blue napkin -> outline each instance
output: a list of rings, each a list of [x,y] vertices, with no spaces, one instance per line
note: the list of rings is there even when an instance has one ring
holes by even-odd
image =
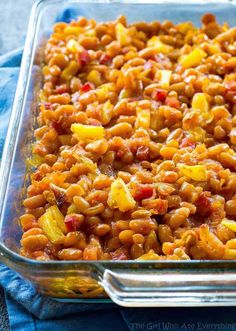
[[[47,331],[54,328],[58,331],[87,331],[85,330],[97,331],[160,330],[182,331],[191,330],[219,330],[223,331],[236,330],[236,311],[235,307],[219,308],[131,308],[121,308],[114,304],[72,304],[60,303],[49,298],[40,296],[31,284],[27,281],[21,278],[21,276],[7,267],[0,264],[0,284],[4,289],[11,330],[14,331]],[[6,132],[13,99],[14,98],[22,52],[21,50],[17,50],[0,58],[0,157]],[[70,21],[71,18],[75,17],[78,13],[67,9],[58,20]]]

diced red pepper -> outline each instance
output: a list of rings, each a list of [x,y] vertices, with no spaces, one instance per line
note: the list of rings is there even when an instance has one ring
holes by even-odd
[[[154,188],[152,186],[148,185],[136,185],[134,196],[135,201],[136,200],[140,200],[147,199],[153,196],[154,192]]]
[[[180,103],[178,99],[173,97],[167,97],[165,101],[165,104],[169,106],[174,108],[178,108],[180,107]]]
[[[193,141],[192,140],[190,137],[187,137],[183,138],[181,143],[180,146],[182,148],[189,147],[194,148],[195,146],[195,142]]]
[[[87,92],[93,89],[94,89],[94,85],[92,83],[88,82],[86,83],[82,86],[80,90],[83,92]]]
[[[100,64],[104,64],[102,65],[109,64],[111,61],[111,57],[107,54],[105,53],[101,55],[100,59],[99,63],[100,61]]]
[[[152,96],[154,100],[162,102],[165,102],[167,97],[168,92],[166,90],[158,89],[154,91]]]
[[[74,221],[74,218],[72,217],[66,217],[65,220],[66,227],[68,231],[68,232],[72,232],[76,230],[76,225]]]
[[[136,157],[139,161],[148,160],[149,156],[149,148],[146,146],[141,146],[139,147],[138,148],[136,153]]]
[[[207,192],[202,192],[199,196],[199,197],[196,202],[197,212],[200,216],[205,217],[209,217],[212,212],[212,208],[211,201],[209,197],[209,193]]]
[[[90,61],[90,56],[88,51],[86,50],[85,50],[81,52],[79,56],[79,58],[81,62],[82,66],[83,66],[87,65]]]

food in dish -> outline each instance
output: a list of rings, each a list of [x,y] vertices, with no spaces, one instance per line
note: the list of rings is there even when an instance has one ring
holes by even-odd
[[[219,25],[212,14],[204,14],[200,28],[195,27],[190,21],[174,25],[171,21],[128,24],[122,15],[115,22],[98,23],[92,19],[81,18],[68,24],[57,22],[45,48],[45,62],[42,69],[44,81],[39,98],[38,128],[35,132],[36,141],[33,148],[31,183],[27,190],[27,196],[23,203],[26,212],[20,218],[23,231],[21,255],[40,260],[121,260],[236,259],[236,253],[236,85],[236,28],[230,28],[227,24]]]

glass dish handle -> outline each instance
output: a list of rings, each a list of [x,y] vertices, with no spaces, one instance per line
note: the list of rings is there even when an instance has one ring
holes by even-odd
[[[217,306],[236,305],[236,273],[223,270],[218,270],[205,272],[200,270],[196,270],[192,272],[181,270],[167,273],[166,270],[157,270],[148,272],[147,270],[143,272],[138,271],[126,273],[121,271],[113,271],[106,269],[103,274],[100,284],[102,285],[106,292],[113,301],[119,305],[129,307],[182,306]]]

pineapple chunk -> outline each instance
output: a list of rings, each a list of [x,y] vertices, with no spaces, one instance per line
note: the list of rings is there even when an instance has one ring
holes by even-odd
[[[226,218],[224,218],[221,223],[221,224],[225,226],[231,230],[235,232],[236,232],[236,222],[234,220],[230,220]]]
[[[95,29],[88,29],[90,30],[85,30],[83,34],[84,36],[89,37],[96,37],[97,36],[96,31]]]
[[[79,212],[78,209],[74,203],[73,203],[68,207],[67,211],[67,215],[77,213]]]
[[[121,47],[130,45],[132,39],[131,38],[129,31],[130,30],[126,28],[120,23],[118,23],[115,28],[116,38],[119,43]]]
[[[104,83],[106,84],[101,84],[103,85],[99,86],[98,90],[101,91],[102,91],[107,94],[110,92],[115,91],[116,91],[116,85],[113,83]]]
[[[101,78],[101,74],[96,70],[91,70],[87,76],[87,80],[90,82],[95,84],[95,86],[101,85],[102,81]]]
[[[207,97],[205,93],[197,93],[193,96],[192,103],[192,108],[196,110],[200,110],[200,112],[203,122],[208,123],[212,121],[214,117],[212,113],[209,109],[209,103],[207,99]]]
[[[160,85],[164,88],[168,88],[169,87],[172,71],[170,70],[160,70],[159,72],[160,76],[160,80],[159,81]]]
[[[44,159],[44,158],[36,154],[33,154],[32,157],[27,159],[26,161],[26,165],[29,167],[36,167],[43,163]]]
[[[184,68],[188,68],[200,65],[202,61],[202,59],[206,57],[207,55],[202,49],[198,48],[197,48],[192,51],[192,52],[185,56],[180,60],[180,63]]]
[[[104,102],[108,99],[109,95],[110,92],[115,91],[114,84],[112,83],[107,83],[99,86],[98,87],[95,91],[97,97],[97,101],[100,103]]]
[[[57,244],[62,243],[65,236],[61,228],[58,224],[58,219],[57,219],[52,216],[55,216],[55,210],[51,210],[52,207],[51,207],[39,218],[38,223],[43,230],[45,234],[48,238],[53,244]],[[63,221],[64,223],[64,219],[63,217]]]
[[[80,27],[72,26],[68,26],[64,29],[64,33],[67,35],[73,35],[78,36],[80,34],[84,32],[84,28]]]
[[[81,46],[80,45],[78,42],[73,39],[70,39],[67,43],[67,45],[66,46],[69,51],[73,53],[81,52],[83,51],[83,47]]]
[[[61,78],[67,81],[71,80],[77,73],[79,68],[79,64],[75,61],[71,61],[68,67],[67,67],[63,70],[61,74]]]
[[[152,249],[150,250],[145,254],[141,255],[137,260],[159,260],[160,258],[158,254],[157,255],[153,249]]]
[[[213,55],[221,52],[221,50],[220,45],[216,43],[215,44],[207,43],[209,42],[205,42],[201,44],[203,45],[202,46],[206,52],[210,55]]]
[[[167,54],[171,52],[174,48],[172,46],[165,44],[164,43],[160,41],[159,37],[155,36],[153,36],[153,37],[149,39],[147,43],[147,47],[154,47],[157,53]]]
[[[108,197],[108,205],[113,208],[118,208],[121,212],[125,212],[134,208],[136,203],[131,194],[127,186],[122,179],[118,178],[112,183],[111,188]]]
[[[192,103],[192,108],[194,109],[198,109],[202,112],[208,112],[209,110],[209,104],[207,100],[206,95],[205,93],[197,93],[193,96]]]
[[[193,31],[194,30],[194,26],[193,26],[192,22],[184,22],[177,25],[177,27],[178,31],[183,34],[185,34],[189,31]]]
[[[85,140],[89,139],[93,140],[102,139],[104,136],[104,128],[100,126],[94,126],[79,124],[76,123],[71,125],[71,130],[75,135],[78,140]]]
[[[196,165],[190,166],[182,164],[177,164],[178,168],[180,169],[184,176],[188,177],[196,181],[206,181],[207,179],[207,174],[206,169],[204,165]]]
[[[47,211],[48,215],[54,219],[56,220],[58,226],[64,234],[65,232],[66,234],[66,227],[64,221],[64,217],[62,213],[60,212],[59,208],[55,205],[54,205],[47,209]]]
[[[137,107],[136,113],[137,111],[137,116],[135,124],[135,128],[141,128],[149,129],[150,127],[150,110],[148,109],[143,109],[139,107]]]

